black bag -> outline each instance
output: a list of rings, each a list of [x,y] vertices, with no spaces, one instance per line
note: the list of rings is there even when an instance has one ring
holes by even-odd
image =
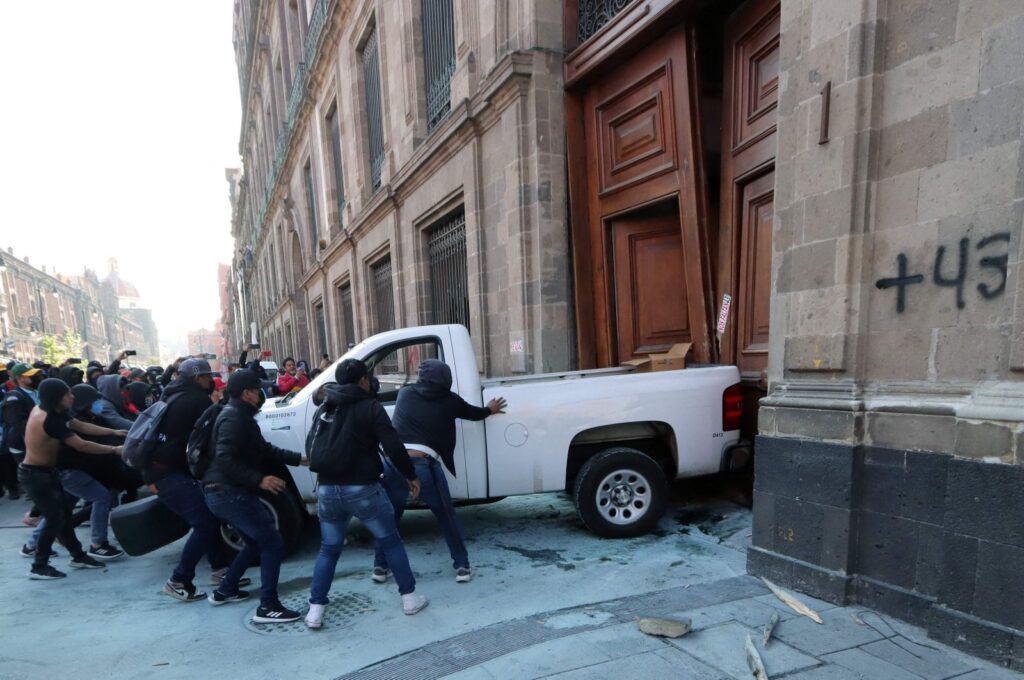
[[[157,402],[139,414],[137,418],[132,424],[122,449],[122,456],[128,465],[138,470],[145,469],[162,438],[161,426],[168,407],[181,393],[170,396],[166,402],[162,401]]]
[[[213,404],[205,410],[196,423],[189,437],[186,449],[186,458],[190,472],[195,479],[201,480],[206,473],[214,457],[214,427],[218,418],[224,407],[220,404]]]
[[[325,403],[320,406],[315,413],[310,431],[307,437],[306,448],[310,471],[335,477],[344,474],[347,469],[351,448],[354,406],[344,409],[331,407]]]
[[[172,511],[155,496],[150,496],[134,502],[118,506],[110,512],[110,526],[119,544],[132,557],[146,554],[174,542],[187,534],[190,529],[188,523]]]

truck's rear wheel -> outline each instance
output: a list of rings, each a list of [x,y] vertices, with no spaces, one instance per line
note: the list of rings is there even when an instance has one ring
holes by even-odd
[[[300,540],[303,517],[300,506],[291,491],[287,489],[279,494],[260,493],[260,500],[269,511],[273,519],[275,526],[281,534],[284,542],[285,553],[289,554],[294,550]],[[228,548],[235,552],[239,552],[243,546],[242,536],[234,526],[226,522],[221,522],[221,537]]]
[[[577,476],[574,488],[574,497],[578,513],[588,529],[601,536],[612,538],[633,537],[645,534],[653,528],[664,513],[668,492],[668,484],[662,469],[652,458],[637,450],[626,448],[613,448],[598,453],[586,462]]]

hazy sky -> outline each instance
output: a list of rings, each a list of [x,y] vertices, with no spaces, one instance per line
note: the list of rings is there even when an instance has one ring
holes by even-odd
[[[22,2],[0,0],[0,83],[3,93],[0,109],[0,247],[64,273],[79,274],[86,265],[105,277],[109,257],[117,257],[122,277],[137,285],[144,303],[153,309],[162,344],[184,338],[187,330],[214,324],[219,315],[217,263],[231,261],[230,208],[223,168],[238,165],[239,95],[231,38],[231,0],[123,0]]]

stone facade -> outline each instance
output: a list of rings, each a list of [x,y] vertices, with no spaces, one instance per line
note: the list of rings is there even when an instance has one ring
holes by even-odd
[[[48,336],[63,337],[68,330],[82,339],[82,358],[87,361],[94,359],[106,363],[122,348],[137,349],[140,363],[159,356],[157,330],[149,310],[121,305],[116,274],[100,280],[94,271],[85,269],[81,275],[69,276],[33,266],[27,258],[17,258],[10,248],[0,255],[0,356],[32,361],[42,357],[42,338]],[[135,291],[131,299],[137,302],[138,296]]]
[[[1022,223],[1024,216],[1024,157],[1020,122],[1024,105],[1024,6],[1014,2],[783,0],[778,154],[768,397],[762,402],[755,488],[755,532],[749,567],[830,600],[861,602],[918,621],[938,638],[1024,671],[1024,585],[1019,567],[1024,560],[1024,298]],[[831,82],[830,111],[824,117],[822,87]]]
[[[332,357],[386,325],[400,327],[446,321],[432,297],[428,234],[451,214],[465,214],[465,312],[483,373],[565,370],[573,363],[561,87],[561,12],[558,3],[452,2],[451,42],[454,55],[447,115],[433,127],[428,126],[421,0],[286,0],[236,3],[235,41],[243,103],[241,150],[245,173],[228,173],[234,207],[233,230],[237,246],[232,275],[232,345],[245,345],[254,321],[262,346],[280,357],[317,358],[325,349]],[[382,152],[379,187],[374,189],[368,126],[378,118],[370,112],[363,54],[373,35],[378,47]],[[371,272],[390,257],[393,301],[377,300]],[[351,300],[352,331],[346,331],[345,300]],[[340,159],[334,156],[335,124],[340,142]]]

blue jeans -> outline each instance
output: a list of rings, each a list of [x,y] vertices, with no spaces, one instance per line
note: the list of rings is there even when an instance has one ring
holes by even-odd
[[[420,499],[433,513],[438,522],[440,529],[449,549],[454,568],[469,568],[468,552],[465,543],[463,529],[456,513],[442,464],[433,458],[411,457],[417,476],[421,483]],[[404,512],[409,491],[407,483],[388,461],[385,466],[385,485],[388,490],[388,495],[395,509],[396,524]],[[375,566],[388,568],[389,561],[379,547],[379,542],[375,547]]]
[[[212,570],[216,571],[228,565],[231,559],[229,550],[221,540],[220,529],[220,521],[209,511],[199,482],[190,476],[182,473],[172,473],[155,483],[160,501],[182,518],[193,528],[185,544],[179,562],[172,575],[171,582],[191,585],[195,575],[195,568],[205,553]]]
[[[217,589],[224,595],[235,595],[238,591],[238,582],[247,568],[259,557],[261,572],[261,606],[268,607],[276,605],[279,601],[277,589],[281,565],[284,555],[284,541],[274,524],[273,516],[256,494],[247,490],[231,486],[220,486],[205,491],[207,505],[215,516],[232,525],[242,536],[245,546],[235,557]]]
[[[61,484],[65,493],[92,503],[90,515],[91,545],[98,547],[108,542],[108,525],[111,506],[111,495],[109,490],[85,472],[80,470],[60,470]],[[35,547],[46,522],[44,518],[35,529],[28,543],[29,547]],[[75,505],[73,500],[70,505]]]
[[[318,488],[318,510],[321,534],[321,548],[314,568],[310,599],[310,604],[328,604],[327,596],[334,577],[336,565],[341,554],[347,527],[351,517],[356,516],[373,534],[392,568],[401,595],[408,594],[415,591],[415,581],[404,546],[399,535],[392,506],[380,484],[365,485],[323,485]]]

